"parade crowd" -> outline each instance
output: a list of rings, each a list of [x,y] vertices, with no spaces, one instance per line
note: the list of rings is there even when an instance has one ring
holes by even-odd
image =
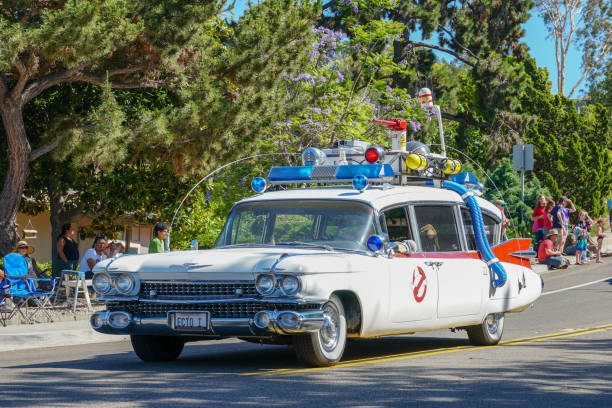
[[[583,265],[593,258],[598,263],[602,263],[602,248],[604,236],[605,221],[602,217],[594,221],[586,211],[577,211],[573,201],[562,195],[556,203],[551,199],[542,195],[538,199],[537,205],[533,213],[534,248],[537,253],[539,263],[547,265],[551,268],[565,268],[569,263],[569,259],[563,256],[575,256],[576,265]],[[609,213],[610,228],[612,229],[612,197],[607,202]],[[571,213],[578,213],[574,224],[570,223]]]

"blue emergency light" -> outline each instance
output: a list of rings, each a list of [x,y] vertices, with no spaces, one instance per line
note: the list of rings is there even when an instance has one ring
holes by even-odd
[[[312,166],[297,166],[293,167],[272,167],[268,175],[268,179],[272,182],[277,181],[307,181],[311,180]]]
[[[319,166],[272,167],[268,175],[268,180],[273,184],[280,184],[316,182],[325,182],[329,183],[336,182],[349,182],[353,180],[356,175],[364,176],[368,179],[375,180],[379,180],[393,177],[394,173],[392,167],[388,164],[362,164],[358,165]],[[328,167],[324,170],[329,171],[329,177],[322,177],[321,175],[313,176],[313,169],[323,168]]]

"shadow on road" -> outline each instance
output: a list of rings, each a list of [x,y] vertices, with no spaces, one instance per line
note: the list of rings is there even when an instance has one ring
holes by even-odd
[[[274,406],[368,406],[471,407],[507,406],[512,407],[567,407],[610,406],[612,401],[609,392],[612,381],[612,360],[599,358],[612,350],[612,339],[589,340],[572,338],[528,345],[463,351],[451,354],[416,358],[396,363],[379,363],[285,374],[274,372],[264,375],[242,376],[238,374],[268,369],[300,368],[291,347],[265,346],[243,343],[189,345],[178,361],[170,363],[143,363],[131,352],[95,355],[90,358],[68,361],[14,366],[3,372],[3,406],[157,406],[190,407],[233,405],[269,407]],[[344,360],[366,359],[468,345],[467,340],[407,337],[395,337],[380,339],[350,341]],[[529,347],[537,347],[541,355],[533,362],[523,355]]]

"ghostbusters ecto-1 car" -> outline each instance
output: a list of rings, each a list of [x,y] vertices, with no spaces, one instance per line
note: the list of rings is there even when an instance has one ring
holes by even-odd
[[[91,326],[100,333],[129,334],[136,354],[143,360],[171,360],[179,357],[185,342],[232,337],[266,344],[292,344],[300,361],[317,366],[333,365],[341,359],[348,338],[363,338],[420,332],[446,328],[464,328],[473,344],[492,345],[501,341],[505,313],[523,311],[540,296],[543,282],[521,255],[529,246],[529,239],[514,239],[500,243],[501,215],[494,205],[479,197],[473,187],[479,186],[470,173],[459,173],[460,162],[432,153],[423,144],[401,141],[399,149],[390,152],[356,141],[338,143],[332,150],[307,149],[303,154],[304,166],[272,168],[266,179],[254,178],[252,185],[257,194],[235,204],[213,249],[121,257],[96,264],[93,285],[108,308],[91,316]]]

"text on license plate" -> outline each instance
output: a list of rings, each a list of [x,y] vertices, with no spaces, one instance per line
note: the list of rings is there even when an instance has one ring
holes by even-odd
[[[209,312],[173,312],[174,318],[172,319],[173,323],[173,329],[178,330],[208,330]]]

